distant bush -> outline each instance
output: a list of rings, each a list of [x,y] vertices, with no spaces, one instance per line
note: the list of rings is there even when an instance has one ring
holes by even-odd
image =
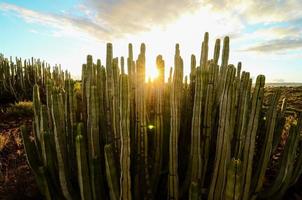
[[[9,116],[19,117],[22,116],[33,116],[33,106],[32,102],[28,101],[22,101],[14,104],[12,104],[7,108],[6,113]]]

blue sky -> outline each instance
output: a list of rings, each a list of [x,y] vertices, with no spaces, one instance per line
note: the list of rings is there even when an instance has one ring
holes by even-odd
[[[172,0],[168,1],[156,0],[146,0],[142,1],[134,0],[34,0],[30,1],[0,0],[0,52],[7,56],[16,56],[24,58],[36,57],[47,61],[51,64],[61,64],[63,68],[67,69],[72,72],[75,76],[79,76],[81,69],[81,65],[85,62],[87,54],[91,54],[95,59],[100,57],[104,64],[106,42],[112,42],[114,47],[114,56],[127,56],[127,46],[129,42],[133,43],[135,56],[141,42],[145,42],[147,47],[147,73],[152,77],[155,73],[155,59],[157,54],[162,54],[165,60],[167,71],[169,67],[173,65],[173,60],[175,43],[179,43],[181,52],[185,65],[185,73],[189,74],[190,56],[193,52],[199,60],[201,43],[205,30],[210,33],[210,51],[212,52],[215,39],[229,35],[231,40],[230,47],[230,62],[234,64],[240,61],[243,63],[243,69],[251,72],[253,77],[259,74],[265,74],[268,82],[302,82],[302,1],[298,0],[212,0]]]

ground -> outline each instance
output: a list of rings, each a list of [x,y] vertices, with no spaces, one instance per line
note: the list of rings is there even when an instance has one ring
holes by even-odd
[[[18,117],[2,114],[0,117],[0,183],[0,199],[11,200],[20,199],[24,200],[29,199],[40,199],[39,192],[35,182],[34,176],[29,167],[27,163],[25,154],[24,149],[21,138],[20,125],[25,124],[31,126],[32,117],[28,116],[22,116]]]

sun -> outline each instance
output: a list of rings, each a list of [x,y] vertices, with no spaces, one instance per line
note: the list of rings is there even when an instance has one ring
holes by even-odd
[[[159,75],[158,70],[154,67],[156,66],[150,65],[152,66],[146,67],[146,81],[150,80],[151,78],[151,81],[155,80],[158,76]]]

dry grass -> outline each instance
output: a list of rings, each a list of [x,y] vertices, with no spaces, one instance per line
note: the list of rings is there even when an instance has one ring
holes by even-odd
[[[10,109],[13,111],[19,111],[28,112],[32,112],[33,104],[32,102],[28,101],[20,101],[22,102],[18,102],[13,105],[12,105]]]
[[[8,135],[0,134],[0,151],[2,151],[7,144],[8,143],[8,139],[9,139]]]

